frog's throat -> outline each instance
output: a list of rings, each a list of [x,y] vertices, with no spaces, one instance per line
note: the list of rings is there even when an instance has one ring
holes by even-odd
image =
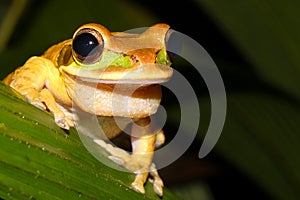
[[[89,113],[101,116],[115,116],[133,118],[143,118],[155,114],[160,104],[161,96],[161,89],[160,85],[149,85],[145,86],[135,85],[115,84],[100,84],[90,83],[82,81],[76,81],[73,90],[73,102],[79,107],[83,110]]]

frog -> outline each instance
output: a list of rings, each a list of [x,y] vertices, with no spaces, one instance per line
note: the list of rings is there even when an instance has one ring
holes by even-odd
[[[163,181],[159,175],[153,160],[155,149],[164,143],[165,137],[162,129],[154,129],[150,127],[152,115],[156,113],[162,97],[161,83],[168,81],[172,76],[173,71],[167,49],[167,42],[171,28],[168,24],[160,23],[152,25],[141,33],[113,32],[101,24],[95,23],[89,23],[81,26],[75,31],[71,39],[67,39],[50,47],[40,56],[32,56],[23,64],[4,78],[3,82],[25,97],[28,102],[44,111],[52,113],[55,123],[63,129],[68,130],[76,125],[76,114],[73,107],[97,116],[100,124],[104,124],[106,139],[111,139],[120,135],[123,129],[113,122],[116,117],[127,119],[125,126],[131,124],[130,142],[132,151],[128,152],[101,139],[94,139],[95,143],[104,148],[109,154],[110,159],[135,174],[131,187],[136,191],[145,194],[144,184],[149,180],[153,183],[153,189],[159,196],[163,196]],[[94,95],[90,95],[89,91],[93,91]],[[116,110],[113,105],[119,105]],[[115,90],[117,86],[119,90]]]

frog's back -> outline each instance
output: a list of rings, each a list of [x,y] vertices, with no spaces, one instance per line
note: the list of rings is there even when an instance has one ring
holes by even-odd
[[[71,39],[69,39],[54,45],[47,49],[41,57],[47,58],[48,59],[52,61],[56,67],[61,66],[59,65],[67,64],[72,60],[71,51]],[[10,85],[11,82],[15,73],[19,72],[17,71],[23,66],[19,66],[17,69],[8,75],[3,79],[3,83],[7,85]]]

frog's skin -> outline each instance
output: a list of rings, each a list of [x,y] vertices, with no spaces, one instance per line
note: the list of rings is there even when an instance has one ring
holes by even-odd
[[[100,24],[90,23],[78,28],[72,39],[66,40],[51,47],[40,57],[34,56],[28,59],[24,65],[18,68],[2,81],[22,94],[32,104],[39,108],[53,113],[56,124],[64,129],[68,129],[76,123],[72,107],[77,107],[86,112],[99,116],[99,122],[104,124],[106,137],[111,139],[119,134],[121,130],[113,122],[113,117],[129,118],[134,122],[131,132],[132,154],[99,140],[94,141],[103,147],[111,154],[110,158],[117,163],[134,172],[136,176],[132,186],[137,192],[146,193],[143,186],[149,174],[151,174],[155,192],[161,196],[163,192],[163,183],[152,161],[154,151],[156,146],[164,143],[164,136],[162,130],[152,133],[148,125],[150,121],[150,116],[156,112],[161,100],[161,91],[159,83],[166,81],[172,76],[172,69],[168,66],[170,63],[165,53],[167,34],[169,28],[168,24],[157,24],[149,28],[141,34],[113,33]],[[119,109],[115,109],[112,105],[118,105]],[[118,86],[118,91],[113,90]],[[90,50],[95,47],[95,51]],[[136,85],[141,87],[136,89]],[[130,92],[134,88],[134,93]],[[93,96],[89,95],[92,91]]]

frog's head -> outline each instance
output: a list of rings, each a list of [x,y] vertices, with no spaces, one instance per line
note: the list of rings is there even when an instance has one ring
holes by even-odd
[[[167,81],[172,75],[173,70],[170,66],[171,63],[168,57],[166,49],[166,42],[168,38],[169,25],[165,24],[157,24],[148,28],[147,30],[140,34],[136,34],[117,32],[113,33],[103,26],[99,24],[86,24],[77,29],[73,37],[71,46],[72,62],[69,62],[67,65],[61,66],[60,70],[64,73],[78,77],[89,82],[108,83],[127,83],[148,84],[159,83]]]

